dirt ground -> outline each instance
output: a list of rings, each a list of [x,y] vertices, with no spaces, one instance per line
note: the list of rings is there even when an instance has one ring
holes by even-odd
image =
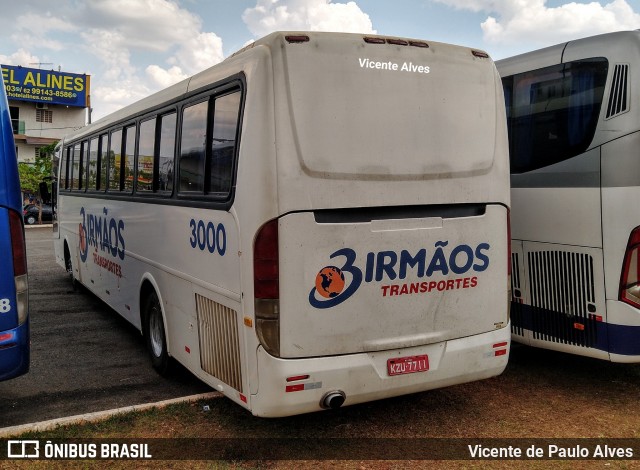
[[[451,438],[481,444],[490,439],[503,439],[506,444],[519,445],[531,438],[546,438],[553,442],[559,439],[593,438],[602,443],[614,438],[635,439],[640,432],[640,411],[637,403],[640,396],[640,365],[613,364],[596,360],[514,345],[508,367],[504,374],[493,379],[330,411],[279,419],[258,419],[221,396],[201,403],[117,418],[105,423],[78,426],[37,434],[38,438],[283,438],[298,438],[307,443],[332,438],[361,439],[380,438],[370,441],[384,446],[394,442],[419,442],[421,438]],[[497,460],[370,460],[365,452],[350,460],[300,460],[178,461],[124,462],[110,462],[109,468],[333,468],[357,469],[458,468],[640,468],[640,460]],[[105,468],[105,461],[85,463],[75,468]],[[634,458],[640,459],[640,443],[634,443]],[[52,468],[39,462],[23,468]],[[452,444],[445,440],[443,446]]]

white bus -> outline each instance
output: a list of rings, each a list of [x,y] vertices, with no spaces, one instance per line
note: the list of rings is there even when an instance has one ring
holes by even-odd
[[[510,141],[512,200],[512,329],[515,340],[529,345],[618,362],[640,362],[640,214],[634,205],[640,194],[640,174],[638,156],[640,145],[640,83],[634,74],[640,72],[640,31],[607,34],[573,41],[496,62],[504,87]]]
[[[414,40],[352,34],[316,33],[273,33],[209,69],[67,136],[60,145],[58,227],[54,232],[57,261],[79,281],[140,330],[148,344],[154,366],[162,373],[174,358],[209,385],[258,416],[285,416],[400,395],[495,376],[505,369],[510,345],[508,255],[509,172],[505,115],[500,78],[488,54],[468,48]]]

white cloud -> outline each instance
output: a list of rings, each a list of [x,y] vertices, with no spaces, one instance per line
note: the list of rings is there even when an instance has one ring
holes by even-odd
[[[0,54],[0,64],[9,65],[15,65],[30,66],[30,64],[36,64],[40,63],[40,59],[34,55],[22,48],[19,49],[19,50],[9,55],[4,55]]]
[[[331,0],[257,0],[256,6],[245,10],[243,18],[249,29],[256,37],[261,37],[275,31],[282,30],[300,30],[375,33],[369,16],[361,10],[357,4],[352,1],[345,4],[341,3],[331,3]]]
[[[92,28],[118,32],[127,39],[128,48],[158,51],[163,51],[199,32],[203,26],[199,17],[179,6],[178,2],[171,0],[87,0],[83,17]]]
[[[95,110],[94,119],[98,118],[209,67],[223,60],[222,40],[214,33],[202,31],[202,22],[199,17],[184,9],[175,0],[141,0],[134,2],[126,0],[87,0],[75,13],[75,22],[83,27],[79,32],[81,47],[93,58],[99,61],[98,69],[78,71],[92,74],[92,105]],[[140,67],[133,65],[148,57],[148,64]],[[46,36],[39,41],[47,41]]]
[[[12,35],[12,40],[17,43],[20,43],[22,47],[29,48],[37,47],[59,51],[64,50],[64,44],[60,41],[46,37],[50,33],[66,33],[75,31],[78,28],[70,22],[62,18],[56,17],[49,12],[42,14],[28,12],[16,17],[14,25],[17,32]]]
[[[145,71],[147,77],[160,88],[165,88],[182,80],[186,79],[189,75],[184,74],[180,67],[175,66],[165,69],[156,65],[149,65]]]
[[[197,33],[184,38],[177,51],[168,61],[170,64],[179,66],[187,75],[192,75],[222,61],[224,58],[222,39],[213,33]]]
[[[547,7],[547,0],[433,0],[456,8],[487,13],[487,19],[481,23],[484,40],[491,44],[505,44],[517,42],[546,45],[603,33],[640,28],[640,14],[636,12],[626,0],[614,0],[609,3],[596,2],[586,3],[566,3],[556,7]]]
[[[50,11],[43,14],[39,14],[28,12],[17,17],[15,21],[15,25],[17,29],[31,32],[41,34],[53,31],[69,32],[77,29],[77,27],[63,18],[53,16]]]

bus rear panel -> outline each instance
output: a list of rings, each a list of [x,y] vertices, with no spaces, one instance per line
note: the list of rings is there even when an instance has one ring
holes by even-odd
[[[331,407],[332,401],[353,404],[497,375],[506,365],[509,336],[505,300],[508,265],[507,232],[509,198],[505,177],[507,169],[506,145],[499,83],[491,60],[470,49],[429,42],[428,47],[395,44],[390,40],[378,45],[352,35],[309,36],[310,40],[296,43],[280,37],[281,47],[271,48],[275,68],[276,136],[277,193],[273,194],[273,217],[258,229],[254,244],[254,277],[256,326],[261,344],[257,351],[260,386],[252,398],[257,414],[269,415]],[[277,299],[263,294],[264,272],[277,273]],[[277,256],[264,260],[261,254],[277,252]]]

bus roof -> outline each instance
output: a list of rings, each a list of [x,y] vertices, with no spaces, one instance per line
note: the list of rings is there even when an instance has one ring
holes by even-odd
[[[489,58],[488,53],[479,49],[421,40],[377,35],[371,35],[348,33],[280,31],[272,33],[252,43],[233,54],[222,62],[171,86],[131,104],[69,135],[65,140],[72,140],[83,137],[99,128],[107,128],[119,122],[123,123],[140,113],[154,110],[184,97],[188,94],[199,90],[205,84],[211,84],[231,74],[238,72],[246,61],[251,59],[251,50],[260,46],[271,48],[275,47],[286,38],[300,38],[319,39],[324,36],[344,39],[357,37],[364,38],[365,42],[395,45],[400,48],[404,46],[437,49],[444,55],[449,51],[462,50],[471,51],[479,57]],[[289,40],[291,44],[297,40]],[[299,42],[308,42],[303,39]]]
[[[607,51],[613,52],[613,48],[619,48],[626,44],[636,48],[640,48],[640,29],[632,31],[622,31],[597,35],[565,42],[537,50],[532,51],[496,61],[497,67],[503,77],[541,68],[553,64],[558,64],[570,60],[576,60],[566,56],[567,49],[577,47],[585,52],[585,57],[604,56]]]

